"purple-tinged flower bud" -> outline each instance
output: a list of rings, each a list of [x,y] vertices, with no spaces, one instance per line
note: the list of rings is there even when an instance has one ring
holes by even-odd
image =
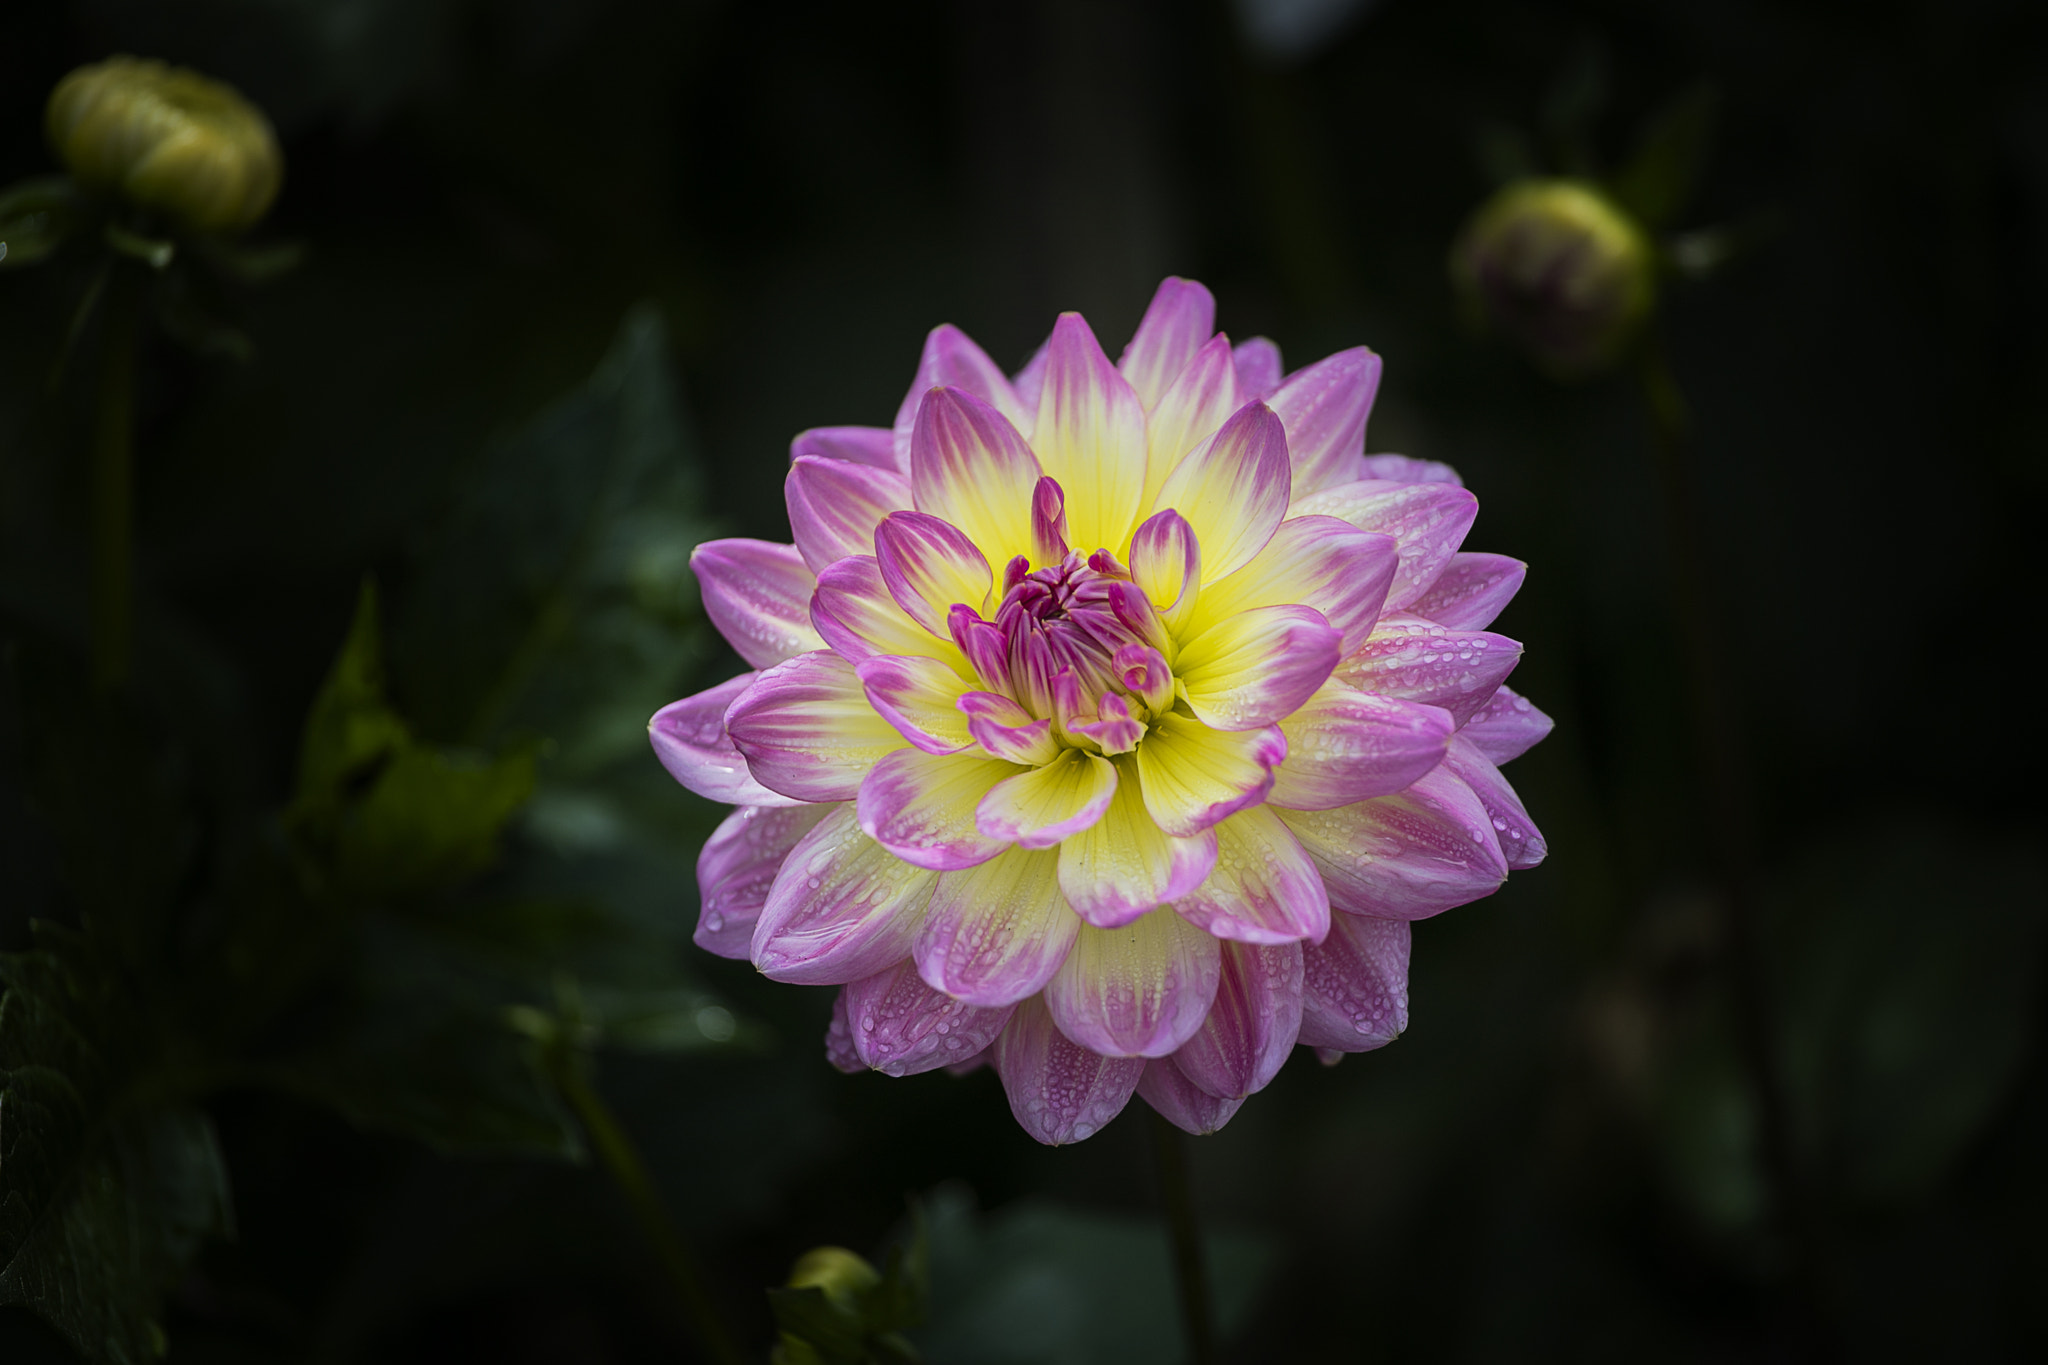
[[[273,203],[282,182],[282,156],[274,131],[264,114],[229,85],[159,61],[120,56],[70,72],[55,88],[46,111],[46,128],[53,149],[81,184],[114,194],[198,231],[236,233],[257,222]]]
[[[1585,375],[1614,360],[1652,309],[1655,297],[1654,253],[1640,225],[1597,188],[1579,181],[1530,179],[1508,184],[1474,214],[1452,250],[1450,271],[1469,308],[1522,345],[1542,367],[1562,376]]]

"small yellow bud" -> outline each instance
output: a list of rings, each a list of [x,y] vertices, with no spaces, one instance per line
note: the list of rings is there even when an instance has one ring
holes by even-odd
[[[846,1312],[855,1312],[857,1295],[881,1283],[881,1275],[867,1260],[846,1248],[828,1245],[814,1248],[803,1254],[793,1265],[787,1287],[794,1289],[814,1287],[821,1289],[836,1308]]]
[[[1654,253],[1637,222],[1593,186],[1572,180],[1523,180],[1506,186],[1476,212],[1452,250],[1451,275],[1470,306],[1527,348],[1544,367],[1566,375],[1587,373],[1614,359],[1655,304]]]
[[[272,204],[282,183],[282,155],[273,129],[264,114],[229,85],[157,61],[118,56],[71,72],[56,87],[47,106],[46,123],[51,145],[80,183],[118,195],[203,232],[237,232],[257,222]]]

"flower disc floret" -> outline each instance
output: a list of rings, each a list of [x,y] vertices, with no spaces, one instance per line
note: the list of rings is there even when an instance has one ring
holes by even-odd
[[[684,786],[736,807],[701,855],[699,944],[784,981],[842,986],[827,1047],[834,1064],[896,1075],[993,1063],[1020,1124],[1047,1143],[1088,1137],[1137,1093],[1181,1127],[1212,1132],[1271,1077],[1298,1042],[1334,1055],[1382,1046],[1405,1028],[1409,922],[1493,892],[1511,869],[1540,862],[1544,843],[1497,767],[1541,738],[1550,722],[1502,685],[1520,647],[1484,629],[1520,586],[1524,565],[1459,549],[1477,505],[1445,466],[1363,452],[1380,359],[1361,347],[1285,376],[1276,347],[1213,333],[1214,301],[1198,283],[1168,279],[1116,365],[1077,314],[1066,314],[1025,370],[1008,377],[956,328],[934,330],[893,428],[821,428],[796,437],[786,490],[795,544],[713,541],[692,555],[710,617],[754,671],[663,709],[649,727],[657,754]]]

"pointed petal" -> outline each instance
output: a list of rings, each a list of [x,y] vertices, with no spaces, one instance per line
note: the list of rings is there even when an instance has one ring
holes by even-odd
[[[808,804],[778,807],[743,807],[727,817],[707,840],[696,864],[701,907],[693,941],[700,947],[726,958],[744,960],[750,957],[752,934],[777,872],[794,846],[836,807],[828,804]]]
[[[1175,1064],[1196,1087],[1221,1099],[1240,1099],[1263,1088],[1273,1079],[1295,1046],[1303,1015],[1303,946],[1297,943],[1262,945],[1223,943],[1220,977],[1214,1004],[1202,1026],[1174,1056]]]
[[[847,1012],[845,987],[836,996],[825,1039],[827,1061],[844,1074],[860,1074],[865,1068],[854,1047]]]
[[[1294,467],[1294,486],[1297,496],[1359,477],[1358,464],[1363,455],[1365,426],[1380,379],[1382,360],[1366,347],[1336,353],[1286,379],[1267,401],[1284,423]]]
[[[1172,1053],[1200,1028],[1216,995],[1220,956],[1217,940],[1162,906],[1124,926],[1108,930],[1084,924],[1072,950],[1045,989],[1044,1000],[1057,1026],[1070,1040],[1103,1055],[1159,1057]]]
[[[1202,1091],[1186,1078],[1172,1058],[1160,1058],[1147,1061],[1136,1091],[1156,1112],[1184,1131],[1199,1136],[1217,1132],[1242,1106],[1242,1099],[1221,1100]]]
[[[1201,574],[1201,551],[1192,528],[1178,512],[1167,509],[1148,518],[1133,535],[1131,571],[1134,585],[1144,592],[1170,632],[1179,632],[1193,615],[1198,603]]]
[[[846,986],[842,993],[852,1047],[862,1064],[897,1078],[966,1062],[991,1044],[1009,1021],[1011,1007],[985,1008],[969,1005],[928,987],[918,975],[913,963],[907,959],[885,971]]]
[[[1202,446],[1182,460],[1166,480],[1153,505],[1155,510],[1175,509],[1187,520],[1200,544],[1206,575],[1219,580],[1249,562],[1270,541],[1286,514],[1291,479],[1284,431],[1273,412],[1254,401],[1238,411]]]
[[[794,545],[779,545],[755,540],[731,539],[701,543],[692,553],[689,562],[698,579],[706,615],[751,668],[766,668],[802,653],[822,647],[823,642],[809,622],[809,601],[816,580]]]
[[[1244,406],[1247,397],[1239,392],[1228,339],[1218,334],[1204,345],[1147,414],[1147,476],[1141,507],[1161,506],[1157,494],[1177,465],[1219,429],[1230,416]]]
[[[966,659],[951,638],[936,638],[910,618],[890,595],[877,560],[864,554],[840,561],[821,573],[811,605],[811,618],[816,629],[831,649],[855,664],[878,655],[932,657],[964,671]]]
[[[1478,630],[1490,625],[1517,593],[1526,576],[1527,564],[1509,557],[1486,553],[1465,552],[1453,555],[1433,582],[1407,605],[1409,612],[1455,630]]]
[[[939,875],[904,862],[860,832],[852,805],[839,805],[795,845],[772,884],[755,928],[751,947],[754,966],[771,979],[800,984],[842,984],[875,974],[907,956]]]
[[[1000,564],[1033,550],[1032,519],[1034,497],[1041,475],[1037,459],[1017,429],[993,407],[961,389],[942,388],[929,391],[918,413],[912,439],[911,484],[917,510],[932,515],[959,529],[991,563]]]
[[[857,807],[860,826],[872,838],[909,863],[942,872],[980,865],[1004,850],[1007,841],[983,835],[976,826],[976,808],[993,785],[1018,771],[1015,766],[970,753],[937,756],[917,749],[903,749],[884,757],[860,783]]]
[[[1069,524],[1066,517],[1064,492],[1055,479],[1040,477],[1032,496],[1030,561],[1046,567],[1062,562],[1071,549]]]
[[[966,719],[970,733],[975,741],[989,756],[1017,764],[1036,767],[1050,762],[1059,756],[1062,748],[1050,737],[1051,719],[1035,719],[1010,697],[987,691],[970,691],[962,696],[956,705]]]
[[[1185,837],[1204,831],[1230,815],[1263,802],[1272,784],[1272,770],[1285,758],[1285,740],[1277,725],[1250,731],[1228,732],[1215,730],[1190,717],[1171,712],[1161,718],[1135,754],[1147,814],[1167,833]]]
[[[928,335],[915,377],[897,413],[893,429],[895,464],[906,473],[911,469],[912,439],[916,416],[927,392],[934,387],[949,386],[961,389],[994,406],[1021,431],[1029,430],[1033,412],[1020,403],[1010,381],[978,345],[950,323],[937,327]]]
[[[974,742],[966,718],[956,704],[974,685],[953,668],[936,659],[913,656],[874,656],[856,665],[856,673],[874,710],[914,746],[930,754],[951,754],[966,749]]]
[[[1452,631],[1416,617],[1403,615],[1383,618],[1362,647],[1346,657],[1336,668],[1337,678],[1363,691],[1440,707],[1450,712],[1461,727],[1487,702],[1518,663],[1523,647],[1517,642],[1492,632]]]
[[[987,791],[976,814],[980,830],[988,837],[1031,849],[1048,849],[1095,824],[1110,806],[1117,784],[1116,768],[1106,759],[1069,748],[1047,764],[1006,778]]]
[[[724,715],[731,703],[751,686],[759,674],[744,673],[701,693],[666,705],[651,718],[648,727],[651,746],[667,771],[686,788],[714,802],[751,806],[781,806],[791,804],[792,799],[764,787],[754,779],[742,754],[734,747],[725,729]]]
[[[1265,399],[1280,386],[1284,372],[1280,348],[1269,339],[1261,336],[1251,338],[1236,347],[1232,353],[1240,397]]]
[[[1360,478],[1391,481],[1405,484],[1442,483],[1463,486],[1461,476],[1449,465],[1441,462],[1421,460],[1398,454],[1387,454],[1363,456]]]
[[[1477,498],[1466,489],[1443,483],[1392,485],[1378,481],[1360,481],[1340,485],[1298,498],[1289,510],[1292,516],[1330,515],[1361,529],[1394,536],[1399,562],[1387,594],[1384,610],[1402,610],[1433,584],[1465,538],[1477,514]]]
[[[1300,606],[1267,606],[1245,611],[1218,621],[1183,645],[1174,664],[1181,693],[1198,719],[1216,730],[1246,731],[1269,726],[1298,708],[1323,685],[1339,662],[1342,636],[1314,609]]]
[[[1322,875],[1335,911],[1400,919],[1423,918],[1494,893],[1509,871],[1487,812],[1469,786],[1442,765],[1400,794],[1378,798],[1330,811],[1280,811],[1281,817],[1301,842]]]
[[[1061,314],[1050,341],[1044,387],[1032,443],[1045,474],[1057,480],[1065,492],[1073,546],[1085,554],[1097,548],[1120,549],[1137,517],[1145,479],[1146,435],[1143,408],[1128,382],[1111,366],[1084,320],[1076,313]]]
[[[1320,945],[1308,948],[1304,957],[1303,1012],[1299,1041],[1305,1045],[1342,1052],[1363,1052],[1383,1046],[1405,1030],[1408,1020],[1408,974],[1411,938],[1409,921],[1348,914],[1337,916],[1329,937]]]
[[[1193,889],[1207,876],[1217,856],[1215,838],[1203,829],[1188,837],[1173,837],[1161,830],[1145,806],[1137,763],[1129,757],[1116,760],[1119,781],[1108,809],[1097,823],[1060,844],[1057,875],[1067,900],[1079,917],[1100,928],[1116,928]]]
[[[1320,941],[1329,930],[1330,905],[1322,880],[1305,850],[1271,809],[1262,805],[1245,810],[1213,826],[1217,841],[1217,861],[1208,878],[1195,890],[1173,902],[1173,908],[1192,924],[1219,938],[1261,944]]]
[[[767,788],[802,801],[836,801],[853,799],[865,774],[887,753],[906,747],[902,736],[871,708],[852,666],[826,650],[801,655],[764,672],[729,707],[724,718],[727,731],[757,781]]]
[[[844,557],[869,554],[873,549],[875,529],[891,512],[911,507],[910,482],[892,468],[877,468],[805,455],[794,462],[785,482],[785,500],[797,548],[806,565],[817,574]]]
[[[942,874],[913,949],[921,976],[930,986],[973,1004],[991,1006],[1012,1004],[1041,990],[1070,950],[1081,924],[1060,893],[1056,853],[1013,848],[974,868]]]
[[[1503,685],[1470,719],[1459,733],[1493,764],[1500,765],[1520,756],[1550,733],[1554,722],[1525,698]]]
[[[1035,998],[1022,1003],[992,1047],[992,1061],[1004,1086],[1014,1117],[1036,1140],[1053,1146],[1083,1140],[1097,1132],[1124,1109],[1146,1065],[1141,1058],[1108,1058],[1072,1043],[1056,1028],[1043,1001]]]
[[[1279,722],[1288,742],[1288,757],[1277,771],[1270,800],[1274,805],[1298,809],[1329,809],[1403,790],[1441,762],[1456,725],[1448,712],[1438,707],[1367,694],[1334,677],[1303,705]]]
[[[792,441],[790,451],[792,460],[809,456],[848,461],[858,464],[893,470],[897,468],[894,446],[894,434],[891,429],[856,426],[810,428],[798,434]]]
[[[1452,740],[1445,765],[1470,787],[1488,814],[1508,867],[1514,871],[1537,866],[1547,854],[1547,842],[1533,823],[1515,791],[1498,769],[1471,740],[1461,734]]]
[[[1393,538],[1360,530],[1336,518],[1312,516],[1284,520],[1265,547],[1242,570],[1220,579],[1207,574],[1188,630],[1197,632],[1244,610],[1271,605],[1298,604],[1314,608],[1341,633],[1343,653],[1349,654],[1365,641],[1379,615],[1399,559]]]
[[[978,613],[986,614],[993,575],[986,557],[959,529],[932,515],[913,511],[893,513],[876,530],[875,541],[876,558],[888,592],[909,617],[939,639],[950,639],[947,617],[953,604],[963,604]]]
[[[1197,282],[1171,276],[1162,282],[1117,366],[1147,409],[1154,407],[1214,331],[1215,303],[1209,290]]]
[[[1012,376],[1012,385],[1021,406],[1027,417],[1034,416],[1038,410],[1049,348],[1049,340],[1040,345],[1023,367]]]

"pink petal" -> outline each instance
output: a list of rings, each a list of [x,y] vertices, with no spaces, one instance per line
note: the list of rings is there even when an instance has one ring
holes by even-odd
[[[910,482],[892,468],[877,468],[805,455],[794,462],[785,482],[785,500],[798,552],[813,572],[821,573],[830,565],[846,557],[871,553],[875,529],[889,513],[911,507]]]
[[[916,508],[957,528],[994,564],[1033,550],[1033,500],[1041,477],[1038,461],[1017,429],[993,407],[961,389],[941,388],[929,391],[919,411],[912,438],[911,482]]]
[[[1009,1020],[1011,1007],[983,1008],[965,1004],[927,986],[907,959],[885,971],[847,986],[841,992],[853,1049],[863,1064],[890,1076],[901,1077],[966,1062],[979,1054],[995,1040]]]
[[[1372,695],[1333,677],[1304,704],[1279,722],[1288,741],[1288,757],[1276,772],[1270,800],[1274,805],[1298,809],[1327,809],[1401,791],[1441,762],[1455,727],[1451,714],[1439,707]]]
[[[1265,399],[1280,387],[1284,370],[1281,353],[1275,343],[1264,337],[1254,337],[1238,345],[1233,353],[1237,387],[1241,397]]]
[[[1230,815],[1263,802],[1272,785],[1272,770],[1286,757],[1285,738],[1277,726],[1238,732],[1217,731],[1190,717],[1172,711],[1160,718],[1135,754],[1147,814],[1168,834],[1186,837],[1200,833]]]
[[[1049,341],[1040,345],[1023,367],[1012,376],[1012,385],[1025,414],[1035,414],[1038,408],[1042,389],[1049,347]]]
[[[1170,277],[1162,282],[1117,366],[1147,409],[1153,408],[1214,331],[1215,305],[1211,292],[1197,282]]]
[[[1284,422],[1294,467],[1294,488],[1297,497],[1355,476],[1357,461],[1363,454],[1365,426],[1380,379],[1382,361],[1367,348],[1360,347],[1334,354],[1290,377],[1266,400]]]
[[[1032,443],[1046,475],[1056,479],[1065,493],[1073,546],[1085,553],[1098,548],[1120,549],[1138,514],[1146,475],[1146,431],[1143,407],[1129,383],[1111,366],[1085,321],[1076,313],[1061,314],[1050,340],[1044,386]]]
[[[893,427],[893,448],[896,466],[907,473],[912,467],[912,439],[917,413],[929,389],[946,385],[961,389],[994,406],[1020,430],[1029,430],[1033,412],[1020,403],[1010,381],[978,345],[950,323],[937,327],[928,335],[915,377],[899,409]]]
[[[1208,875],[1216,860],[1216,838],[1205,829],[1194,830],[1189,837],[1174,837],[1161,829],[1144,803],[1137,763],[1128,757],[1115,760],[1119,778],[1114,797],[1100,821],[1061,843],[1058,856],[1058,878],[1067,902],[1081,918],[1098,927],[1112,928],[1127,924],[1155,907],[1195,889]]]
[[[1462,486],[1462,479],[1452,467],[1441,462],[1420,460],[1397,454],[1364,455],[1359,466],[1359,478],[1407,483],[1444,483]]]
[[[1459,732],[1492,763],[1500,765],[1520,756],[1550,733],[1554,722],[1525,698],[1502,685]]]
[[[853,799],[863,778],[885,754],[906,747],[900,734],[872,709],[852,666],[827,650],[801,655],[764,672],[729,707],[724,718],[727,731],[757,781],[772,790],[801,801],[836,801]]]
[[[1198,629],[1257,606],[1301,604],[1313,608],[1342,634],[1341,650],[1348,655],[1366,639],[1379,615],[1398,563],[1398,549],[1392,537],[1358,529],[1334,517],[1308,516],[1284,520],[1261,552],[1240,571],[1219,580],[1206,573],[1193,624]]]
[[[1320,875],[1294,835],[1268,806],[1243,810],[1212,827],[1217,839],[1216,865],[1202,885],[1173,902],[1173,908],[1188,921],[1218,938],[1261,944],[1289,943],[1305,939],[1319,942],[1329,930],[1330,904]]]
[[[1297,499],[1289,511],[1294,516],[1332,515],[1360,529],[1394,536],[1399,560],[1382,610],[1402,610],[1434,582],[1468,533],[1477,513],[1477,498],[1467,490],[1448,484],[1391,485],[1374,480],[1341,484]]]
[[[1516,793],[1498,769],[1463,733],[1452,740],[1445,765],[1470,787],[1488,813],[1508,867],[1515,871],[1537,866],[1547,854],[1547,842],[1534,824]]]
[[[904,748],[881,759],[860,783],[857,807],[860,826],[873,839],[907,862],[941,872],[980,865],[1004,850],[1008,841],[981,834],[976,823],[977,806],[993,785],[1017,771],[1015,766],[970,753],[939,755]]]
[[[967,719],[970,734],[989,756],[1022,765],[1037,766],[1050,762],[1062,752],[1060,746],[1050,738],[1051,719],[1035,719],[1010,697],[987,691],[969,691],[955,704]]]
[[[1471,788],[1442,765],[1403,792],[1328,811],[1279,812],[1309,854],[1322,876],[1334,910],[1397,919],[1423,918],[1494,893],[1509,871],[1488,813]]]
[[[798,434],[791,444],[791,459],[808,456],[849,461],[858,464],[893,470],[897,468],[893,433],[890,429],[855,426],[811,428]]]
[[[1245,611],[1216,622],[1181,647],[1175,666],[1182,695],[1199,721],[1217,730],[1244,731],[1266,728],[1295,710],[1322,686],[1339,662],[1343,636],[1314,609],[1301,606],[1266,606]]]
[[[1141,506],[1158,507],[1158,491],[1183,459],[1213,435],[1247,401],[1238,391],[1228,339],[1218,334],[1203,345],[1177,379],[1152,406],[1147,417],[1147,477]]]
[[[977,811],[977,822],[984,836],[1030,849],[1048,849],[1097,823],[1111,804],[1117,784],[1116,769],[1108,760],[1070,748],[1042,766],[1004,778],[986,792]]]
[[[1203,1025],[1172,1058],[1181,1071],[1198,1088],[1221,1099],[1239,1099],[1263,1089],[1278,1072],[1295,1045],[1303,1017],[1303,949],[1301,944],[1258,945],[1234,942],[1222,944],[1220,978],[1213,1006]]]
[[[1041,477],[1033,490],[1032,499],[1030,561],[1045,566],[1061,563],[1070,550],[1069,525],[1065,513],[1065,494],[1055,479]]]
[[[1054,974],[1076,938],[1080,924],[1060,892],[1055,852],[1011,849],[974,868],[942,874],[913,949],[921,977],[934,988],[975,1005],[996,1006],[1011,1004],[1037,993]]]
[[[852,806],[840,804],[796,844],[774,880],[756,925],[750,950],[755,967],[773,980],[802,984],[842,984],[875,974],[907,956],[939,875],[904,862],[860,832]]]
[[[1108,1058],[1072,1043],[1056,1028],[1044,1003],[1036,997],[1021,1004],[992,1048],[992,1061],[1001,1078],[1015,1118],[1036,1140],[1053,1146],[1083,1140],[1097,1132],[1124,1109],[1146,1065],[1142,1058]]]
[[[1300,1043],[1340,1052],[1363,1052],[1383,1046],[1404,1031],[1408,1022],[1408,974],[1411,938],[1409,921],[1348,914],[1337,917],[1330,935],[1321,945],[1308,948],[1305,952]]]
[[[892,513],[875,533],[876,559],[889,594],[910,618],[939,639],[950,639],[947,617],[956,602],[986,616],[993,575],[986,557],[962,531],[937,517],[915,511]]]
[[[1486,553],[1464,552],[1453,555],[1429,587],[1410,602],[1408,612],[1456,630],[1479,630],[1491,624],[1522,586],[1528,568],[1524,562],[1504,556]]]
[[[696,864],[701,907],[693,942],[723,958],[748,959],[754,929],[774,879],[791,849],[836,807],[826,803],[777,807],[744,807],[730,814],[706,842]]]
[[[809,601],[816,580],[795,546],[743,539],[729,539],[702,543],[691,553],[690,564],[698,579],[705,610],[715,627],[752,668],[765,668],[823,645],[809,619]]]
[[[1175,1051],[1202,1026],[1217,992],[1220,955],[1217,940],[1162,907],[1114,930],[1085,925],[1063,964],[1044,989],[1044,1001],[1060,1031],[1079,1045],[1108,1056],[1165,1056]]]
[[[1518,642],[1493,633],[1453,631],[1413,616],[1391,616],[1382,620],[1362,647],[1346,657],[1337,667],[1336,676],[1360,690],[1444,708],[1461,727],[1475,715],[1517,665],[1523,648]]]
[[[1152,506],[1157,510],[1175,509],[1186,519],[1200,544],[1207,576],[1221,579],[1250,561],[1269,542],[1287,513],[1291,476],[1284,430],[1271,410],[1254,400],[1229,418],[1206,443],[1182,460],[1167,478]]]
[[[1187,1079],[1171,1057],[1148,1060],[1135,1092],[1160,1115],[1184,1131],[1200,1136],[1217,1132],[1242,1106],[1242,1099],[1221,1100],[1204,1092]]]
[[[842,560],[822,572],[811,605],[811,618],[819,634],[834,651],[855,664],[878,655],[935,657],[958,666],[966,662],[950,639],[936,639],[907,615],[890,594],[876,559],[863,555]]]
[[[860,1074],[865,1068],[854,1047],[850,1024],[848,1020],[844,986],[836,996],[825,1039],[827,1061],[844,1074]]]
[[[652,716],[648,726],[651,745],[666,770],[688,789],[712,801],[749,806],[784,806],[793,800],[757,783],[726,731],[723,717],[731,702],[748,689],[759,675],[746,672],[706,691],[669,704]]]
[[[931,754],[960,753],[974,742],[957,702],[972,686],[954,668],[936,659],[913,656],[873,656],[856,665],[856,673],[874,710],[915,747]]]
[[[1197,604],[1201,577],[1201,550],[1190,524],[1176,511],[1170,509],[1150,516],[1134,533],[1131,552],[1131,579],[1171,627],[1177,627],[1191,616]]]

